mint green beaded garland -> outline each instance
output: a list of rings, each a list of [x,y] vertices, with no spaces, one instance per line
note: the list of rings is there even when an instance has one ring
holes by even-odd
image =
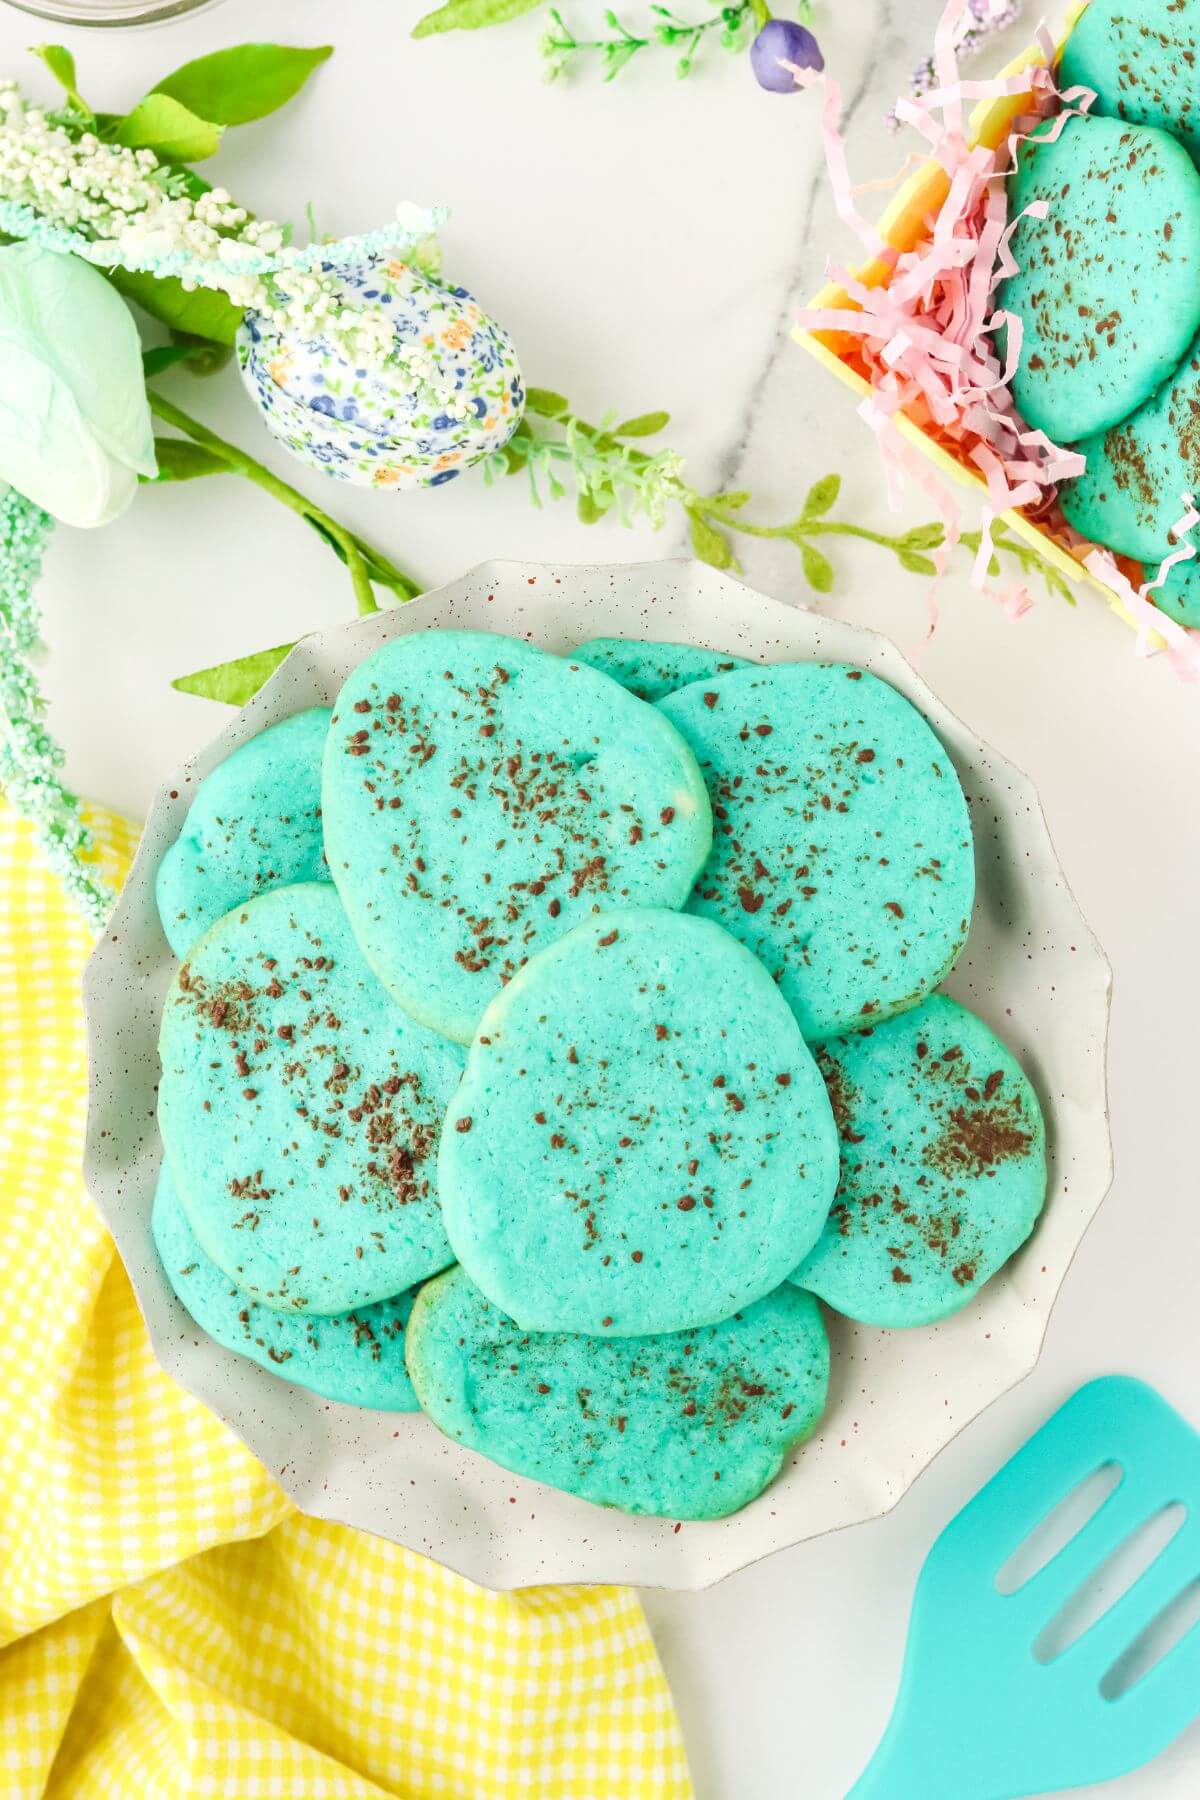
[[[98,929],[108,916],[114,897],[106,885],[98,881],[80,859],[92,848],[92,839],[80,815],[78,798],[59,779],[65,755],[43,724],[45,702],[29,659],[37,644],[39,621],[34,589],[53,522],[50,515],[10,488],[0,499],[0,782],[14,808],[33,824],[49,864],[90,924]]]

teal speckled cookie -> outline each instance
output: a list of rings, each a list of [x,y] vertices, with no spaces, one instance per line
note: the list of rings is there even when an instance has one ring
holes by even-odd
[[[837,1184],[837,1143],[832,1114],[819,1074],[787,1005],[760,964],[727,934],[708,921],[666,911],[615,911],[585,923],[531,960],[487,1010],[469,1052],[463,1081],[445,1118],[438,1174],[446,1227],[456,1255],[480,1288],[524,1328],[623,1335],[671,1331],[714,1322],[770,1292],[817,1240]]]
[[[380,1410],[413,1411],[419,1406],[406,1369],[404,1333],[415,1295],[411,1291],[354,1312],[325,1317],[284,1314],[261,1305],[231,1282],[203,1253],[180,1204],[166,1163],[162,1165],[151,1220],[152,1233],[168,1282],[192,1318],[218,1344],[258,1364],[270,1373],[327,1398]]]
[[[1200,108],[1197,104],[1197,72],[1200,53],[1200,14],[1193,0],[1091,0],[1068,36],[1060,61],[1058,83],[1062,89],[1083,85],[1097,95],[1090,112],[1137,124],[1161,127],[1183,142],[1196,160],[1200,160]]]
[[[659,704],[694,749],[708,782],[714,813],[714,845],[688,908],[720,923],[759,957],[792,1007],[805,1038],[818,1039],[910,1007],[943,978],[966,938],[974,893],[973,850],[966,804],[950,757],[918,711],[894,688],[855,667],[800,662],[747,670],[693,685]]]
[[[1150,564],[1151,575],[1172,547],[1170,531],[1186,510],[1183,495],[1200,493],[1200,340],[1196,341],[1170,381],[1123,423],[1077,446],[1087,459],[1083,474],[1060,485],[1059,500],[1070,523],[1087,538]]]
[[[312,708],[269,727],[236,749],[200,783],[180,835],[159,864],[156,886],[158,910],[170,947],[182,959],[202,932],[243,901],[280,886],[329,879],[324,859],[320,799],[322,758],[330,716],[329,708]]]
[[[602,674],[509,638],[481,632],[432,631],[397,639],[359,665],[338,696],[325,756],[323,807],[328,861],[362,951],[384,984],[415,1019],[466,1043],[486,1005],[531,955],[582,919],[619,905],[683,906],[711,842],[711,818],[704,784],[690,751],[667,720]]]
[[[335,890],[327,884],[304,884],[268,893],[227,915],[201,939],[166,994],[161,1031],[160,1129],[179,1198],[204,1252],[234,1281],[269,1307],[325,1314],[346,1312],[398,1293],[453,1261],[442,1222],[435,1171],[440,1120],[459,1079],[463,1053],[416,1023],[381,990],[359,953]]]
[[[1148,596],[1162,612],[1182,626],[1194,629],[1200,628],[1200,559],[1194,558],[1171,569],[1161,588],[1156,589]]]
[[[826,1043],[818,1053],[841,1136],[841,1176],[836,1200],[819,1243],[791,1278],[840,1312],[869,1325],[891,1327],[927,1324],[957,1311],[999,1270],[1031,1233],[1045,1200],[1047,1176],[1044,1126],[1036,1095],[1016,1060],[981,1020],[945,996],[935,995],[914,1010],[873,1029]]]
[[[707,650],[694,645],[613,637],[602,637],[589,640],[570,653],[571,658],[610,676],[640,699],[651,703],[692,682],[753,665],[746,658]]]
[[[1020,271],[999,286],[997,305],[1023,321],[1023,344],[1011,386],[1020,414],[1059,443],[1073,443],[1114,426],[1142,404],[1179,363],[1200,323],[1200,176],[1185,149],[1165,132],[1103,118],[1072,117],[1055,141],[1029,140],[1019,149],[1017,172],[1010,182],[1010,218],[1037,200],[1048,205],[1045,219],[1024,218],[1015,231],[1011,247]]]
[[[475,1287],[463,1269],[454,1269],[423,1287],[408,1325],[408,1367],[422,1408],[444,1433],[507,1468],[598,1504],[681,1520],[721,1518],[749,1503],[774,1479],[787,1455],[814,1431],[827,1399],[829,1346],[818,1307],[809,1296],[785,1286],[717,1325],[665,1335],[608,1341],[562,1333],[525,1333]]]

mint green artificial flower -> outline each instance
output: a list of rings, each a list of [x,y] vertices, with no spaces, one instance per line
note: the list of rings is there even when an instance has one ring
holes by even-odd
[[[0,250],[0,479],[66,524],[87,527],[105,524],[125,510],[135,495],[138,475],[153,476],[156,468],[151,420],[146,397],[138,333],[125,303],[99,273],[82,260],[23,242]]]

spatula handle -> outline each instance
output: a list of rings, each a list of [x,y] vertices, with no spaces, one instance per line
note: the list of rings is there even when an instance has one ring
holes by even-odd
[[[900,1757],[886,1753],[882,1745],[848,1794],[845,1800],[964,1800],[962,1793],[942,1796],[940,1789],[936,1794],[930,1787],[927,1774],[917,1762],[904,1763]]]
[[[958,1757],[950,1767],[934,1745],[899,1728],[894,1715],[872,1759],[848,1794],[845,1800],[1012,1800],[981,1784],[978,1769],[963,1767]]]

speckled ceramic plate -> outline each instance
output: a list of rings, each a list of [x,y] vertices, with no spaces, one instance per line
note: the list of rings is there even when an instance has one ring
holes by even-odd
[[[401,610],[386,611],[311,637],[294,650],[263,691],[158,792],[128,884],[84,977],[90,1048],[90,1108],[85,1170],[90,1190],[121,1248],[162,1366],[233,1428],[305,1511],[374,1531],[496,1588],[565,1581],[615,1581],[700,1588],[776,1549],[887,1511],[953,1435],[1035,1366],[1056,1292],[1112,1177],[1104,1082],[1110,972],[1059,868],[1032,785],[942,707],[894,646],[878,635],[778,603],[697,563],[671,562],[603,568],[490,563]],[[559,652],[593,635],[643,635],[702,644],[766,661],[809,658],[855,662],[888,680],[921,707],[952,753],[972,809],[978,860],[978,894],[969,942],[947,989],[984,1016],[1012,1047],[1036,1084],[1047,1116],[1051,1174],[1047,1208],[1033,1239],[967,1310],[937,1327],[885,1334],[832,1318],[832,1401],[820,1431],[759,1500],[726,1521],[683,1524],[610,1512],[517,1477],[447,1441],[421,1416],[379,1414],[327,1402],[275,1378],[203,1337],[172,1294],[155,1256],[148,1222],[161,1149],[154,1121],[159,1011],[174,965],[154,911],[154,870],[181,824],[197,781],[258,729],[304,707],[330,702],[349,669],[386,639],[451,625],[505,631]]]

